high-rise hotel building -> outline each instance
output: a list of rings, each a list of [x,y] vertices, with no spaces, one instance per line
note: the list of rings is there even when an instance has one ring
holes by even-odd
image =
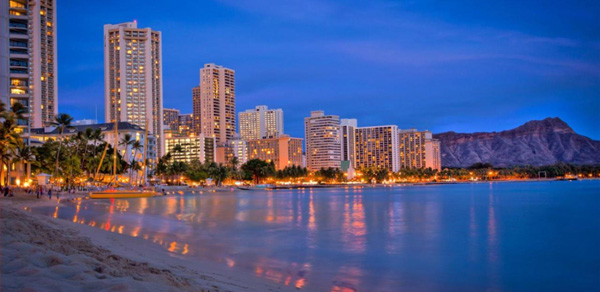
[[[247,140],[252,140],[266,138],[275,138],[283,134],[283,113],[282,109],[268,109],[266,105],[255,106],[255,109],[250,109],[239,113],[239,128],[242,139]]]
[[[403,168],[429,168],[441,170],[440,140],[433,139],[432,132],[428,131],[418,131],[415,129],[410,129],[408,130],[402,130],[398,132],[399,145],[400,167]]]
[[[333,115],[325,115],[323,111],[312,111],[311,116],[305,118],[306,160],[306,167],[310,170],[318,170],[322,168],[340,168],[341,160],[340,122],[339,116]]]
[[[27,137],[30,128],[40,128],[46,126],[53,120],[57,113],[57,87],[56,2],[52,0],[1,0],[0,6],[0,99],[9,107],[17,103],[24,105],[28,112],[23,120],[18,121],[20,131]]]
[[[385,168],[391,171],[395,172],[400,169],[398,145],[398,127],[395,125],[383,125],[385,126],[361,127],[355,129],[355,138],[356,168],[360,169],[372,167]]]
[[[233,137],[236,131],[235,96],[235,71],[224,67],[213,64],[205,64],[204,68],[200,69],[200,86],[193,88],[193,107],[194,131],[196,135],[203,134],[207,137],[214,137],[217,143],[222,145]]]
[[[269,162],[273,162],[277,170],[281,170],[289,166],[302,166],[303,163],[302,158],[302,139],[289,137],[288,135],[280,135],[279,137],[253,140],[247,141],[248,159],[260,159]]]
[[[108,24],[104,26],[105,85],[105,122],[126,121],[144,127],[148,124],[148,131],[155,136],[159,156],[164,155],[163,122],[162,60],[161,33],[148,28],[137,28],[137,21],[118,24]]]
[[[341,161],[348,161],[350,165],[354,168],[356,167],[355,150],[355,130],[357,127],[357,119],[341,119],[340,129],[341,147]]]

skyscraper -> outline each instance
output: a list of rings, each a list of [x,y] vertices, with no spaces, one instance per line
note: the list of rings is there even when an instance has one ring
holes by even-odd
[[[223,144],[233,137],[236,131],[235,98],[235,71],[224,67],[213,64],[205,64],[204,68],[200,69],[200,86],[193,88],[193,106],[194,130],[197,135],[201,133],[208,137],[215,137],[217,144]]]
[[[373,167],[386,169],[395,172],[399,170],[398,135],[398,127],[395,125],[383,125],[385,126],[361,127],[355,129],[355,143],[356,162],[355,164],[357,169]]]
[[[340,120],[339,116],[333,115],[325,115],[323,111],[312,111],[311,116],[305,118],[306,159],[307,161],[306,165],[309,170],[318,170],[321,168],[340,168],[341,158],[340,125]]]
[[[341,147],[341,161],[349,161],[349,165],[352,165],[352,167],[356,167],[355,152],[355,130],[357,127],[357,119],[341,119],[340,129]]]
[[[430,168],[441,170],[441,158],[439,150],[440,145],[439,140],[433,139],[431,131],[418,131],[415,129],[410,129],[399,131],[399,145],[400,167],[403,168]]]
[[[24,120],[18,120],[19,130],[26,135],[30,128],[37,128],[44,127],[54,120],[58,110],[57,99],[57,70],[56,23],[56,4],[54,0],[7,0],[0,3],[0,86],[0,99],[9,107],[17,103],[24,105],[29,111]]]
[[[283,113],[282,109],[269,109],[264,105],[256,106],[255,109],[250,109],[239,113],[239,118],[240,134],[242,139],[249,140],[268,138],[275,138],[283,134]]]
[[[163,109],[161,33],[147,28],[137,28],[137,21],[118,24],[108,24],[104,26],[105,85],[105,122],[114,122],[115,118],[119,121],[126,121],[144,127],[148,124],[148,131],[155,135],[158,155],[163,156]]]

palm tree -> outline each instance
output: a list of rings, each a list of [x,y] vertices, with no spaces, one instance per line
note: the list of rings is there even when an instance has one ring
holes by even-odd
[[[55,172],[54,170],[55,178],[58,173],[59,161],[59,157],[62,145],[62,136],[64,132],[65,129],[69,129],[74,128],[70,125],[73,120],[73,116],[72,118],[69,114],[63,113],[59,113],[55,118],[55,120],[50,123],[50,125],[55,126],[59,131],[59,147],[56,156],[56,161]]]
[[[131,145],[133,150],[134,150],[134,154],[131,161],[132,170],[137,170],[142,168],[140,167],[136,160],[137,152],[142,150],[143,148],[142,144],[139,140],[135,140]],[[133,172],[131,172],[130,175],[130,183],[132,180],[132,176]]]
[[[21,142],[14,153],[13,163],[14,162],[19,162],[23,163],[24,166],[26,166],[27,177],[27,181],[29,181],[30,177],[30,167],[32,163],[37,163],[36,158],[31,148],[31,147],[25,145]]]
[[[7,165],[7,178],[6,182],[8,185],[8,181],[10,169],[10,163],[12,160],[13,152],[23,141],[18,130],[18,124],[19,120],[23,119],[23,114],[26,113],[26,108],[20,103],[16,103],[7,111],[5,104],[0,101],[0,179],[1,182],[3,178],[3,165]]]

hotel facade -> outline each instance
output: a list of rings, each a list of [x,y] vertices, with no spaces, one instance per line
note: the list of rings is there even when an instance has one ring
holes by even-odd
[[[248,159],[260,159],[269,162],[273,161],[277,170],[285,169],[285,167],[294,165],[301,166],[303,165],[302,145],[302,139],[289,137],[288,135],[282,135],[276,138],[270,138],[253,140],[247,141]]]
[[[239,113],[239,129],[242,140],[251,140],[267,138],[274,138],[283,134],[284,127],[283,120],[283,113],[282,109],[268,109],[266,105],[255,106],[255,109],[250,109]]]
[[[355,138],[356,168],[368,168],[370,167],[385,168],[396,173],[400,168],[398,146],[398,127],[395,125],[383,125],[385,126],[361,127],[355,129]]]
[[[224,67],[213,64],[205,64],[204,68],[200,69],[200,86],[193,88],[193,121],[194,131],[196,135],[203,134],[207,137],[214,137],[217,143],[222,145],[234,136],[236,129],[235,96],[235,71]]]
[[[165,149],[171,156],[174,161],[189,163],[196,160],[202,163],[213,162],[215,158],[215,139],[210,137],[206,137],[202,135],[191,137],[177,137],[165,139]],[[175,148],[179,145],[182,151],[176,151]]]
[[[347,161],[352,168],[356,168],[355,149],[355,131],[357,127],[357,119],[341,119],[340,129],[341,147],[341,162]]]
[[[28,110],[23,119],[18,121],[18,130],[22,133],[24,140],[28,141],[29,129],[48,126],[54,119],[58,112],[57,85],[57,51],[56,2],[52,0],[2,0],[0,4],[0,98],[9,108],[16,103],[21,104]]]
[[[138,28],[136,21],[118,24],[108,24],[104,26],[105,106],[105,122],[123,121],[145,127],[148,122],[148,130],[157,138],[157,150],[159,156],[164,155],[163,117],[162,54],[161,41],[161,33],[148,28]]]
[[[428,131],[418,131],[415,129],[411,129],[407,130],[403,130],[398,132],[399,145],[400,167],[403,168],[429,168],[441,170],[441,165],[440,144],[439,140],[433,138],[432,132]]]
[[[305,118],[306,160],[306,167],[310,170],[318,170],[322,168],[340,168],[341,160],[340,122],[339,116],[333,115],[325,115],[323,111],[312,111],[311,116]]]

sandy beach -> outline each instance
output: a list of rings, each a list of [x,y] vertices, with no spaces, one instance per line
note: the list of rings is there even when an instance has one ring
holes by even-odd
[[[34,195],[18,194],[14,197],[0,198],[1,206],[1,274],[0,283],[2,291],[199,291],[206,292],[229,291],[298,291],[292,288],[280,286],[242,271],[226,270],[210,262],[188,261],[172,256],[161,247],[143,239],[106,231],[96,228],[59,219],[33,214],[27,211],[29,207],[58,204],[56,200],[36,199]]]

